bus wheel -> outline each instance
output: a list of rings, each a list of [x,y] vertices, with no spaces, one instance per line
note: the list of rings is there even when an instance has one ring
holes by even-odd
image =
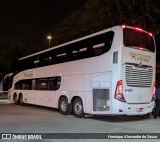
[[[60,113],[64,115],[67,115],[69,111],[69,107],[68,100],[66,97],[62,97],[59,102],[59,105]]]
[[[19,102],[17,98],[16,97],[14,101],[16,105],[19,105]]]
[[[84,117],[83,104],[82,100],[80,98],[76,98],[73,103],[73,112],[76,117],[80,118]]]
[[[21,93],[19,100],[20,105],[24,105],[23,99],[23,95]]]
[[[17,106],[19,103],[19,99],[18,101],[17,95],[14,95],[14,102]]]

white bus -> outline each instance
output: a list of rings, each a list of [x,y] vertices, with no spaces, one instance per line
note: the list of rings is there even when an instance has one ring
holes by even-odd
[[[77,117],[84,117],[85,114],[100,115],[143,115],[152,112],[154,106],[155,88],[155,76],[156,54],[156,50],[154,38],[151,33],[145,31],[139,28],[127,26],[123,25],[124,26],[115,26],[81,38],[57,46],[31,55],[19,59],[16,66],[12,85],[8,95],[9,100],[13,101],[17,104],[23,105],[25,103],[57,108],[59,109],[61,113],[65,115],[73,113]]]

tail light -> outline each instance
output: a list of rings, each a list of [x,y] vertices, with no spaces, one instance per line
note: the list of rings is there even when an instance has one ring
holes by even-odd
[[[153,91],[152,96],[152,100],[150,101],[154,101],[155,100],[156,88],[156,83],[154,81]]]
[[[115,94],[115,97],[114,98],[120,101],[125,102],[126,102],[123,95],[123,85],[122,80],[119,80],[117,83]]]
[[[143,47],[139,47],[139,50],[144,50],[144,48]]]
[[[123,30],[125,27],[126,29],[126,25],[122,25]]]

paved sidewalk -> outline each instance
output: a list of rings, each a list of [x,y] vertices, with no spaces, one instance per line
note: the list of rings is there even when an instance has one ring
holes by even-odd
[[[81,133],[89,133],[94,134],[103,133],[107,135],[111,133],[117,134],[118,137],[122,133],[130,135],[130,133],[135,133],[135,136],[144,134],[145,135],[150,135],[153,133],[160,133],[160,118],[154,119],[152,115],[150,118],[142,118],[139,116],[99,116],[84,118],[77,118],[72,115],[61,115],[57,109],[50,108],[33,105],[26,105],[22,106],[11,103],[7,103],[8,99],[0,99],[0,131],[2,134],[19,133],[29,134],[30,133],[34,134],[39,133],[45,134],[49,133],[49,134],[53,135],[57,133],[64,133],[64,134],[69,133],[74,134],[75,132],[78,138]],[[50,139],[38,140],[36,141],[53,142],[106,142],[158,142],[160,139],[92,139],[90,136],[90,139],[76,139],[76,136],[75,139]],[[19,142],[23,141],[28,142],[32,142],[37,140],[22,140],[14,139],[16,140],[5,140],[5,142],[11,142],[9,141]],[[0,142],[2,141],[0,138]]]
[[[7,99],[0,99],[0,104],[8,104],[13,103],[11,102]]]

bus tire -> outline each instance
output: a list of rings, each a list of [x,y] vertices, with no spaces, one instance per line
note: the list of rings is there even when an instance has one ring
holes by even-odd
[[[24,95],[20,94],[19,101],[20,105],[24,106],[22,105],[24,105],[23,99],[23,96]]]
[[[83,103],[81,99],[80,98],[76,98],[73,103],[73,112],[74,116],[78,117],[79,118],[83,118],[84,116]]]
[[[19,105],[19,102],[17,98],[16,98],[14,102],[15,102],[16,105]]]
[[[19,105],[19,101],[17,96],[18,95],[14,94],[14,103],[17,105]]]
[[[71,115],[73,110],[73,104],[71,103],[70,102],[69,107],[68,115]]]
[[[59,101],[59,105],[60,113],[64,115],[67,115],[69,113],[69,109],[70,105],[68,103],[68,99],[66,97],[62,97]]]

